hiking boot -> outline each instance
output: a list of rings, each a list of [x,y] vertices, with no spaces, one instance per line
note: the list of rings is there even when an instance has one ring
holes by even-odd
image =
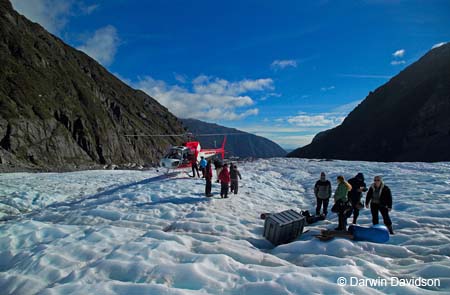
[[[391,224],[390,226],[387,226],[388,229],[390,234],[393,235],[394,235],[393,229]]]

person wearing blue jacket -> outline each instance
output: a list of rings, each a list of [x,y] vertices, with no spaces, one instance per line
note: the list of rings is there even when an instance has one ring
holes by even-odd
[[[207,161],[206,160],[202,155],[201,158],[199,165],[200,165],[200,168],[202,172],[202,177],[205,178],[206,172]]]

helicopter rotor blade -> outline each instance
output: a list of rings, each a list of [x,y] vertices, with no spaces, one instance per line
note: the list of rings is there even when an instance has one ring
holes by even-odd
[[[178,137],[200,137],[215,136],[219,136],[238,135],[246,135],[246,133],[218,133],[204,134],[200,134],[186,133],[184,134],[138,134],[132,135],[134,134],[129,135],[125,135],[125,137]]]
[[[184,134],[155,134],[151,135],[143,134],[136,134],[134,135],[123,135],[126,137],[178,137],[187,136]]]
[[[246,133],[213,133],[211,134],[193,134],[193,136],[199,137],[216,136],[223,136],[227,135],[225,136],[232,135],[246,135]]]

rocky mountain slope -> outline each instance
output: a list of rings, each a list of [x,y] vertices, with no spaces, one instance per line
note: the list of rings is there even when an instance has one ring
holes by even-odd
[[[181,119],[186,129],[194,134],[231,134],[227,136],[227,140],[225,148],[228,156],[247,157],[261,158],[282,157],[286,155],[286,152],[277,144],[263,137],[241,131],[233,128],[229,128],[215,124],[207,123],[202,121],[191,119]],[[225,136],[219,135],[217,136],[211,136],[199,137],[202,147],[209,148],[220,147]]]
[[[351,112],[340,126],[334,128],[318,134],[311,143],[288,154],[289,157],[343,159],[352,160],[387,161],[450,161],[450,42],[430,51],[385,84],[369,94],[364,101]]]
[[[54,170],[65,169],[70,170],[94,165],[135,163],[140,164],[154,163],[169,145],[181,143],[179,138],[159,137],[127,137],[126,134],[175,134],[184,132],[181,122],[164,107],[143,92],[132,89],[114,76],[89,56],[69,46],[37,24],[18,14],[7,0],[0,0],[0,170],[31,168]]]

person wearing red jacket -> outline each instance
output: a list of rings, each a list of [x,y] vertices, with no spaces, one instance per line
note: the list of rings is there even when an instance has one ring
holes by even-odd
[[[205,178],[206,182],[205,191],[205,195],[206,197],[210,197],[213,195],[211,194],[212,182],[213,173],[212,171],[211,160],[208,160],[207,163],[205,170]]]
[[[224,163],[223,168],[219,175],[219,179],[221,183],[221,190],[220,194],[221,198],[228,198],[227,194],[228,194],[229,185],[231,178],[230,180],[230,175],[227,164],[225,164]]]

